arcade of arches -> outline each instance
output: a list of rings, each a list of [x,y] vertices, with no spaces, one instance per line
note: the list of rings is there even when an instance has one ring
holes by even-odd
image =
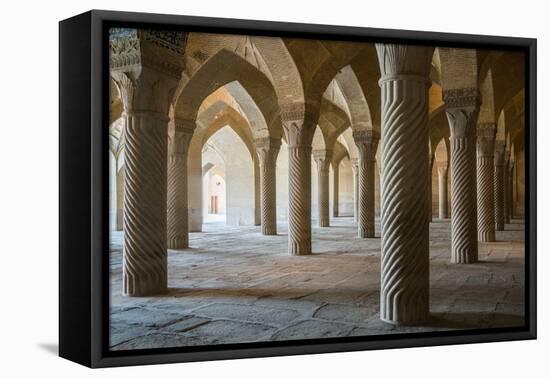
[[[329,337],[523,325],[524,319],[525,104],[524,57],[520,52],[196,33],[110,29],[110,110],[111,348],[124,349]]]

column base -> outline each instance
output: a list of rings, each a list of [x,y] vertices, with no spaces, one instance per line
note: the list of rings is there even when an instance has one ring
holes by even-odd
[[[123,284],[123,296],[130,297],[144,297],[158,295],[166,293],[168,289],[166,277],[157,280],[151,281],[144,279],[140,279],[139,285],[132,283],[129,277],[124,277]]]
[[[262,227],[262,235],[270,236],[274,235],[277,235],[277,231],[276,227]]]
[[[375,234],[374,230],[365,230],[359,229],[358,232],[358,237],[361,238],[375,238]]]
[[[488,231],[486,232],[480,232],[478,235],[478,240],[481,242],[495,242],[495,240],[496,240],[494,231]]]
[[[289,255],[298,256],[304,255],[308,255],[312,254],[311,244],[307,243],[299,244],[293,243],[289,243],[288,247]]]
[[[452,251],[451,262],[457,264],[470,264],[474,263],[478,261],[477,254],[477,250],[475,254],[471,251]]]
[[[427,304],[424,309],[413,309],[402,311],[397,310],[397,314],[393,313],[389,314],[380,313],[380,320],[386,323],[399,326],[414,326],[421,325],[427,323],[430,317],[429,309],[429,305]]]
[[[189,246],[188,239],[184,238],[176,238],[172,239],[167,240],[167,248],[170,249],[184,249],[189,248]]]

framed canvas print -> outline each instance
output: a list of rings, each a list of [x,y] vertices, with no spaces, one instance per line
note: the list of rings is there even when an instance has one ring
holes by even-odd
[[[536,41],[531,39],[100,11],[92,11],[60,22],[60,356],[91,367],[98,367],[528,339],[536,338],[536,151]]]

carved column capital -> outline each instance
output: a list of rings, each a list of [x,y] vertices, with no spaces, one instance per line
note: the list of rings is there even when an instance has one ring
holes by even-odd
[[[289,147],[311,147],[313,136],[319,117],[319,105],[310,103],[290,103],[288,104],[280,104],[280,112],[281,120],[287,143]]]
[[[429,75],[431,68],[431,64],[434,48],[425,46],[404,45],[394,44],[378,44],[377,42],[376,47],[381,75],[379,85],[389,80],[396,80],[419,81],[425,83],[428,87],[430,84]]]
[[[109,38],[109,70],[122,99],[124,110],[127,114],[136,113],[154,115],[167,118],[169,106],[174,99],[175,90],[180,80],[184,67],[184,55],[187,33],[175,31],[142,30],[123,28],[111,28]]]
[[[313,152],[313,157],[317,165],[317,166],[319,173],[328,173],[328,169],[329,169],[332,157],[332,150],[316,150],[314,151]]]
[[[191,121],[182,119],[176,118],[170,124],[168,136],[169,138],[169,155],[187,155],[188,150],[190,142],[194,133],[195,123]]]
[[[367,161],[374,161],[375,159],[376,151],[380,137],[379,133],[373,130],[365,130],[361,131],[353,131],[353,138],[358,149],[360,153],[360,159]]]
[[[477,126],[477,152],[478,156],[483,156],[492,157],[494,154],[495,147],[496,125],[493,123],[484,123]]]
[[[254,144],[259,161],[262,166],[266,165],[275,166],[278,154],[280,150],[281,142],[280,140],[275,138],[266,137],[264,138],[258,138],[254,140]]]
[[[480,96],[477,88],[458,88],[460,89],[447,90],[443,91],[443,97],[446,107],[446,112],[449,122],[451,134],[451,138],[465,138],[475,136],[476,121],[479,110],[480,102]]]
[[[495,150],[494,155],[495,165],[498,166],[503,166],[505,162],[505,141],[501,140],[496,140],[495,143]]]

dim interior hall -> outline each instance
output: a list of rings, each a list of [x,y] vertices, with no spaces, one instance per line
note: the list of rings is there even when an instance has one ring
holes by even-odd
[[[522,52],[323,40],[127,29],[114,29],[110,33],[110,71],[109,178],[109,217],[111,233],[111,314],[122,324],[135,321],[138,334],[124,335],[114,326],[112,345],[145,345],[159,334],[169,345],[200,339],[231,340],[232,335],[249,335],[250,341],[394,332],[422,329],[449,329],[523,324],[525,177],[525,60]],[[188,335],[166,330],[166,324],[181,321],[183,316],[198,320]],[[162,315],[168,322],[146,321]]]

